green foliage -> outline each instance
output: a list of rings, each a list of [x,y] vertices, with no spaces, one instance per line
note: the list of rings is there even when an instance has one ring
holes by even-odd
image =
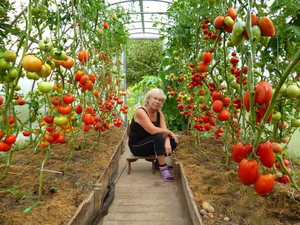
[[[128,86],[132,86],[141,80],[142,76],[156,76],[159,70],[159,66],[161,62],[162,48],[162,42],[159,40],[131,40],[129,44],[126,62],[126,77]]]

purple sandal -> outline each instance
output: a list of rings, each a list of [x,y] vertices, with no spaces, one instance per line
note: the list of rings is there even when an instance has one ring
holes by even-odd
[[[167,165],[163,167],[160,167],[160,174],[163,180],[167,182],[173,182],[174,180],[174,178],[170,173],[168,169],[168,166]]]
[[[160,167],[159,166],[158,160],[156,160],[155,163],[155,168],[157,171]],[[166,169],[170,170],[173,170],[173,166],[166,163],[166,164],[168,168]]]

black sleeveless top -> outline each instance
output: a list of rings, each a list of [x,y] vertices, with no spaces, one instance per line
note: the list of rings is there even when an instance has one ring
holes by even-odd
[[[134,115],[133,117],[130,125],[129,142],[129,146],[135,145],[136,144],[145,138],[151,135],[151,134],[146,131],[143,127],[134,120]],[[161,113],[157,112],[157,117],[156,122],[152,122],[156,127],[160,127],[160,114]],[[142,107],[139,109],[143,109],[147,114],[149,116],[148,112]]]

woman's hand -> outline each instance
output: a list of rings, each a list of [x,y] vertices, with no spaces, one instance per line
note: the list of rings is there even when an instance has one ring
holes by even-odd
[[[170,135],[169,135],[173,140],[174,138],[175,144],[176,142],[178,145],[178,140],[176,136],[172,131]]]
[[[170,141],[165,141],[165,153],[167,156],[171,155],[172,151],[171,144],[170,146]]]

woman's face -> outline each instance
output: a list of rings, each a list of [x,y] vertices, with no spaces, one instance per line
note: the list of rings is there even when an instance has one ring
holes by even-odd
[[[160,108],[163,102],[163,99],[156,96],[151,96],[153,97],[150,97],[148,101],[149,101],[149,107],[150,107],[157,110]]]

